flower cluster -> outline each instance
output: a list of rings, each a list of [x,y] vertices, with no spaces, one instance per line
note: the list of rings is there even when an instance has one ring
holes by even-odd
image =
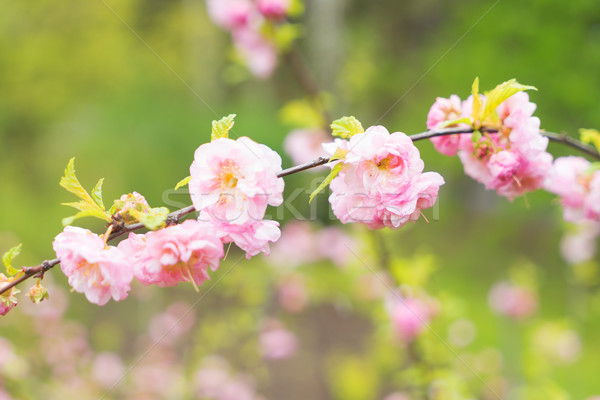
[[[6,315],[11,309],[15,307],[18,303],[16,295],[21,291],[14,287],[8,291],[0,295],[0,315]],[[10,278],[5,276],[4,274],[0,273],[0,288],[4,288],[4,285],[8,284],[13,280]]]
[[[287,17],[292,5],[292,0],[207,0],[207,9],[210,17],[214,23],[230,32],[237,54],[243,61],[252,74],[259,78],[266,79],[271,75],[277,63],[277,53],[278,49],[276,37],[267,33],[276,31],[277,25]]]
[[[443,177],[434,172],[423,172],[424,164],[417,149],[410,138],[402,132],[389,133],[383,126],[372,126],[363,133],[354,134],[349,140],[336,139],[334,143],[324,145],[333,156],[338,150],[346,153],[339,173],[331,182],[330,186],[332,193],[329,198],[334,214],[343,223],[362,222],[372,229],[385,227],[398,228],[410,221],[415,221],[420,217],[422,209],[431,207],[435,204],[440,186],[444,183]]]
[[[268,205],[282,204],[283,180],[277,176],[281,169],[281,158],[272,150],[245,137],[235,140],[221,137],[199,147],[196,152],[189,181],[191,198],[196,210],[200,212],[198,220],[190,220],[143,234],[132,233],[115,247],[106,245],[106,239],[85,229],[68,226],[55,239],[53,245],[64,272],[75,291],[85,294],[89,301],[101,305],[105,304],[112,298],[117,301],[126,298],[130,289],[130,284],[134,277],[144,285],[173,286],[181,282],[191,282],[196,288],[209,278],[209,270],[216,271],[224,254],[224,243],[233,242],[246,252],[248,258],[262,252],[269,254],[269,243],[278,240],[280,233],[277,222],[263,219]],[[124,222],[134,222],[138,216],[147,214],[149,207],[143,196],[135,192],[124,196],[115,202],[114,215]],[[13,297],[6,297],[7,308]]]
[[[483,114],[479,110],[483,110],[489,100],[486,96],[477,94],[478,101],[474,101],[473,95],[463,102],[454,94],[447,99],[439,97],[431,108],[427,118],[427,129],[436,129],[447,127],[471,127],[477,131],[472,134],[459,134],[432,138],[431,141],[439,152],[449,156],[458,155],[464,166],[465,173],[490,189],[511,200],[518,196],[542,187],[552,163],[552,156],[546,152],[548,140],[540,134],[540,120],[532,115],[536,107],[530,100],[527,93],[521,91],[514,94],[497,105],[490,103],[488,112]],[[515,82],[510,81],[502,85],[510,84]]]

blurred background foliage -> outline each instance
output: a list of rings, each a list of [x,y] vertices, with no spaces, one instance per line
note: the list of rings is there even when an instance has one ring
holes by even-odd
[[[445,339],[451,322],[465,317],[476,325],[476,338],[462,351],[464,365],[429,331],[420,345],[423,357],[452,371],[438,370],[436,380],[423,371],[396,372],[406,354],[376,338],[390,334],[381,302],[366,301],[356,294],[357,277],[371,272],[356,258],[345,271],[323,262],[304,267],[300,274],[309,280],[310,308],[298,315],[281,315],[268,300],[278,282],[278,269],[266,265],[263,257],[235,264],[240,255],[234,252],[199,294],[188,288],[167,289],[143,288],[131,299],[99,308],[85,302],[82,295],[70,294],[66,319],[82,323],[93,351],[112,351],[133,362],[144,352],[143,336],[152,317],[178,300],[193,304],[198,328],[178,345],[192,361],[218,352],[237,368],[256,374],[261,392],[270,399],[377,399],[410,381],[434,381],[452,388],[429,391],[430,398],[466,398],[459,393],[486,392],[467,366],[477,364],[477,356],[503,360],[489,376],[504,374],[510,381],[512,399],[581,399],[597,392],[600,316],[597,262],[575,268],[565,264],[557,247],[565,227],[551,194],[539,192],[510,203],[465,177],[458,159],[439,156],[428,142],[418,143],[427,169],[439,172],[447,179],[439,198],[439,218],[426,214],[430,221],[383,233],[374,240],[385,242],[393,262],[419,266],[425,256],[435,272],[417,284],[439,299],[443,313],[432,326]],[[31,0],[27,2],[4,2],[0,16],[0,199],[0,252],[22,241],[25,249],[17,262],[30,266],[53,256],[51,244],[69,210],[59,203],[72,200],[57,184],[69,157],[76,156],[79,179],[89,188],[100,177],[105,177],[105,201],[134,190],[144,194],[153,207],[173,201],[189,204],[184,196],[165,191],[188,174],[195,147],[209,140],[211,120],[236,112],[235,136],[248,136],[282,153],[283,140],[291,128],[277,116],[287,102],[305,96],[283,61],[270,81],[254,81],[238,66],[232,65],[228,36],[208,20],[203,2],[197,0],[94,2]],[[544,129],[575,134],[579,127],[600,127],[600,8],[596,0],[402,1],[311,0],[306,4],[304,37],[298,43],[320,86],[327,92],[332,116],[355,115],[366,127],[377,123],[409,134],[424,131],[427,112],[437,96],[457,95],[466,98],[475,75],[486,90],[511,77],[540,89],[531,95]],[[541,308],[533,319],[517,322],[491,314],[486,299],[491,285],[523,269],[532,270]],[[273,368],[253,355],[257,321],[273,313],[287,322],[300,337],[300,355]],[[576,328],[583,347],[578,357],[568,364],[549,368],[547,357],[535,349],[535,337],[544,326]],[[44,380],[48,373],[37,375],[35,358],[45,349],[30,345],[38,340],[31,330],[32,318],[16,310],[1,319],[0,328],[22,356],[33,360],[27,380]],[[297,174],[286,180],[286,192],[306,187],[292,204],[308,217],[307,196],[324,173]],[[326,191],[316,198],[317,214],[322,224],[331,224]],[[367,248],[364,260],[375,269],[382,268],[376,250]],[[372,235],[357,228],[354,232],[366,248],[373,247]],[[282,223],[291,217],[289,210],[271,211]],[[59,270],[50,273],[58,286],[67,286]],[[13,382],[15,399],[30,396]],[[554,155],[569,154],[567,149],[551,144]],[[83,220],[82,225],[99,230],[100,224]],[[490,393],[469,396],[494,399]],[[292,165],[284,155],[284,167]]]

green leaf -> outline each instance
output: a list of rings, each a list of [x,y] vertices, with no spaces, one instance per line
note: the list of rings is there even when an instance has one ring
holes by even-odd
[[[95,203],[103,210],[105,210],[105,208],[102,197],[102,186],[104,179],[105,178],[101,178],[97,183],[95,187],[92,189],[91,196]]]
[[[487,94],[485,108],[481,117],[481,120],[483,120],[495,111],[498,106],[513,95],[521,91],[530,90],[538,90],[533,86],[523,85],[517,82],[516,79],[511,79],[500,84],[490,92]]]
[[[13,247],[6,252],[4,254],[2,258],[3,263],[5,266],[8,274],[12,276],[16,274],[20,271],[13,267],[12,266],[12,260],[17,256],[20,254],[22,248],[22,244],[18,244],[18,245]]]
[[[96,208],[91,208],[86,210],[81,211],[76,214],[72,216],[68,217],[62,219],[62,223],[64,226],[69,225],[75,220],[85,217],[94,217],[110,222],[111,219],[107,216],[105,212]]]
[[[339,163],[333,167],[329,174],[324,180],[311,194],[309,198],[309,203],[311,203],[314,197],[320,192],[326,188],[337,175],[338,175],[342,168],[342,163]]]
[[[111,218],[105,211],[101,194],[103,178],[98,181],[92,192],[92,196],[84,189],[77,178],[75,173],[74,162],[75,158],[70,158],[64,174],[59,183],[64,188],[68,191],[74,194],[82,200],[77,202],[65,203],[62,204],[81,210],[76,215],[69,217],[63,219],[63,224],[68,225],[74,220],[82,217],[89,216],[96,217],[105,221],[110,222]]]
[[[482,135],[481,131],[477,130],[475,130],[472,134],[472,135],[471,139],[473,143],[478,143],[482,137]]]
[[[290,5],[287,11],[288,16],[292,17],[293,18],[301,16],[304,12],[304,5],[302,1],[303,0],[290,0]]]
[[[59,184],[68,191],[74,194],[78,197],[84,200],[89,202],[93,202],[92,198],[82,186],[78,180],[75,174],[74,164],[75,156],[69,160],[69,161],[67,166],[65,170],[65,175],[61,179]]]
[[[293,100],[286,103],[280,111],[280,117],[285,124],[305,128],[314,128],[323,126],[325,122],[322,114],[318,105],[311,101],[306,99],[300,100]]]
[[[130,210],[131,215],[150,230],[154,230],[158,229],[162,227],[166,221],[169,211],[166,207],[150,208],[147,213],[138,211],[134,209]]]
[[[482,103],[481,99],[479,95],[479,79],[480,78],[476,77],[472,85],[472,89],[471,93],[473,97],[473,103],[472,116],[474,121],[479,121],[481,118],[480,114],[481,114]]]
[[[188,185],[189,182],[191,178],[191,176],[188,176],[177,183],[175,187],[175,190],[177,190],[182,187]]]
[[[599,131],[595,129],[589,129],[581,128],[583,129],[579,129],[580,137],[582,142],[587,144],[591,144],[596,147],[597,151],[600,152],[600,131]]]
[[[472,126],[473,122],[473,120],[469,117],[462,117],[462,118],[446,121],[439,126],[438,129],[441,129],[454,126],[463,123],[468,124]]]
[[[330,126],[332,130],[332,135],[346,139],[347,139],[353,136],[364,132],[362,125],[355,117],[351,116],[349,117],[343,117],[339,119],[332,122]]]
[[[334,153],[330,158],[329,162],[335,161],[338,160],[342,160],[346,158],[344,157],[348,154],[349,150],[346,150],[338,147]]]
[[[212,124],[211,140],[213,141],[219,138],[229,138],[229,132],[234,125],[234,120],[237,114],[231,114],[217,121],[213,121]]]

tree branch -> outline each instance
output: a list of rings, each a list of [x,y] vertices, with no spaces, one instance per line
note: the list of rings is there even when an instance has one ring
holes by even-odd
[[[23,275],[11,282],[3,286],[0,290],[0,295],[24,281],[34,276],[42,277],[44,273],[59,263],[59,259],[47,260],[35,267],[22,267]],[[553,141],[561,143],[578,150],[593,158],[600,160],[600,154],[591,146],[585,144],[563,133],[558,133],[542,131],[541,134]],[[457,134],[470,134],[474,130],[470,128],[445,128],[447,129],[430,130],[409,136],[414,142],[435,137],[447,136]],[[320,166],[329,163],[329,158],[320,157],[314,161],[292,167],[281,171],[277,176],[281,178],[290,175]],[[115,239],[130,232],[144,228],[144,225],[140,223],[125,225],[115,220],[111,223],[113,226],[113,233],[109,236],[108,241]],[[188,206],[167,215],[167,224],[176,224],[184,216],[196,211],[194,206]],[[497,133],[497,130],[484,130],[490,133]]]

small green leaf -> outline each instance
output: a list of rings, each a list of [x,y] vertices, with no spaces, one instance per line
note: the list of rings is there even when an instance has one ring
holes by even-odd
[[[475,130],[472,134],[472,135],[471,139],[473,143],[477,143],[481,140],[482,136],[482,135],[481,131],[477,130]]]
[[[474,121],[478,121],[481,120],[481,115],[482,101],[479,95],[479,79],[480,78],[476,77],[472,85],[472,89],[471,93],[473,97],[473,103],[472,116]]]
[[[102,186],[104,179],[105,178],[101,178],[93,189],[92,188],[91,196],[95,203],[103,210],[105,210],[105,208],[102,197]]]
[[[74,161],[76,157],[72,157],[69,161],[67,166],[65,170],[65,175],[61,179],[59,184],[68,191],[74,194],[78,197],[89,202],[93,202],[92,198],[82,186],[78,180],[75,174]]]
[[[343,149],[338,147],[334,153],[330,158],[329,162],[335,161],[338,160],[342,160],[346,158],[344,157],[348,154],[349,150]]]
[[[3,263],[5,266],[8,274],[12,276],[13,275],[17,274],[19,272],[16,268],[12,267],[12,262],[14,258],[20,254],[22,248],[22,244],[18,244],[18,245],[13,247],[6,252],[4,254],[2,258]]]
[[[165,207],[149,208],[147,213],[138,211],[134,209],[130,210],[131,215],[150,230],[155,230],[161,228],[164,224],[166,220],[170,210]]]
[[[309,198],[309,203],[311,203],[314,197],[320,192],[326,188],[337,175],[338,175],[342,168],[342,163],[339,163],[333,167],[329,174],[324,180],[311,194]]]
[[[355,117],[351,116],[349,117],[343,117],[337,120],[333,121],[330,126],[332,130],[332,135],[346,139],[347,139],[353,136],[364,132],[362,125]]]
[[[441,129],[454,126],[457,126],[462,123],[467,124],[472,126],[473,122],[471,118],[469,117],[462,117],[462,118],[446,121],[439,126],[438,129]]]
[[[231,114],[217,121],[213,121],[212,124],[211,140],[213,141],[219,138],[229,138],[229,132],[234,125],[234,120],[237,114]]]
[[[93,216],[108,222],[111,220],[110,216],[106,213],[103,205],[101,192],[102,188],[103,178],[98,181],[92,192],[92,196],[84,189],[78,180],[75,173],[74,162],[75,158],[71,158],[68,163],[64,175],[61,179],[59,184],[68,191],[74,194],[82,200],[77,202],[63,203],[65,205],[73,207],[81,211],[75,215],[63,219],[63,225],[67,225],[76,219],[87,216]]]
[[[179,190],[178,189],[187,185],[188,185],[189,182],[191,178],[191,176],[188,176],[177,183],[175,187],[175,190]]]
[[[303,0],[291,0],[290,3],[289,7],[287,11],[288,16],[292,17],[293,18],[301,16],[304,12],[304,5],[302,1]]]
[[[580,137],[582,142],[587,144],[591,144],[596,147],[597,151],[599,151],[600,153],[600,131],[599,131],[595,129],[589,129],[581,128],[583,129],[579,129]]]
[[[490,92],[487,94],[485,108],[481,117],[481,121],[494,112],[499,105],[513,95],[521,91],[530,90],[538,90],[533,86],[523,85],[517,82],[516,79],[511,79],[500,84]]]
[[[284,24],[277,25],[276,29],[274,33],[274,38],[277,45],[278,49],[285,51],[289,49],[294,42],[296,40],[302,36],[303,32],[302,25],[286,23]]]
[[[106,213],[96,208],[90,208],[90,209],[78,212],[78,213],[70,217],[63,218],[62,223],[64,226],[69,225],[75,220],[80,218],[87,217],[94,217],[110,222],[111,219],[106,215]]]

